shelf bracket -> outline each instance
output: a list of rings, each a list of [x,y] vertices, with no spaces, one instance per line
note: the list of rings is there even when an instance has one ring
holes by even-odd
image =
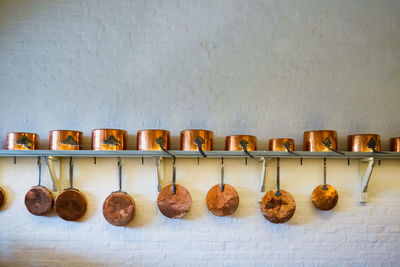
[[[46,155],[45,160],[52,182],[52,186],[54,191],[58,191],[57,188],[57,184],[59,184],[60,178],[60,159],[59,157],[47,156]]]
[[[364,203],[368,202],[368,186],[372,173],[373,170],[377,162],[377,160],[372,157],[361,159],[360,158],[359,170],[359,174],[361,181],[360,203]]]
[[[259,160],[260,181],[260,191],[258,195],[258,200],[261,204],[261,201],[263,197],[265,194],[265,183],[266,181],[268,162],[272,159],[270,158],[261,157]]]
[[[155,164],[156,175],[157,181],[157,192],[159,193],[161,190],[161,184],[164,179],[164,161],[162,157],[156,157],[154,158]]]

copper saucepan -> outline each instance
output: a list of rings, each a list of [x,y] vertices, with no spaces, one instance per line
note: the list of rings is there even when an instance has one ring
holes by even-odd
[[[256,136],[248,135],[232,135],[230,136],[226,136],[225,141],[225,150],[232,151],[244,151],[249,157],[254,158],[254,156],[248,151],[256,151],[257,149],[257,140]]]
[[[192,151],[197,150],[200,152],[203,157],[207,157],[204,151],[209,151],[213,149],[213,133],[212,131],[191,129],[192,130],[183,130],[180,135],[181,137],[181,150],[188,150]]]
[[[273,138],[269,140],[269,150],[274,151],[286,151],[293,155],[296,155],[297,157],[297,154],[293,152],[295,149],[294,140],[290,138]]]
[[[6,146],[7,150],[34,150],[38,148],[38,143],[39,137],[38,135],[33,133],[19,132],[12,132],[7,134],[6,141]]]
[[[389,142],[390,146],[390,151],[395,152],[400,152],[400,137],[393,137],[395,138],[390,138]]]
[[[137,149],[140,150],[161,151],[161,150],[165,151],[170,149],[170,132],[166,130],[152,129],[149,129],[145,130],[141,130],[137,132]]]
[[[83,133],[79,131],[65,130],[52,130],[51,132],[50,130],[49,141],[49,149],[52,150],[80,150],[81,148],[81,142]]]
[[[111,224],[117,226],[123,226],[128,224],[134,218],[135,214],[136,207],[134,199],[127,193],[122,190],[122,167],[121,160],[122,159],[118,158],[118,168],[119,186],[119,190],[111,193],[105,200],[103,204],[103,214],[105,219]]]
[[[32,214],[38,216],[42,216],[48,214],[52,209],[54,205],[54,199],[52,194],[50,190],[45,187],[41,185],[41,160],[38,156],[38,185],[33,187],[26,193],[25,198],[25,205],[28,211]]]
[[[125,130],[115,129],[94,129],[96,130],[92,130],[92,149],[95,150],[124,150],[126,149],[126,145],[127,133]]]
[[[319,131],[310,131],[304,133],[304,149],[307,151],[320,151],[325,152],[330,151],[342,154],[344,153],[337,151],[337,135],[336,131],[328,130],[321,130]],[[324,172],[323,181],[323,185],[320,185],[315,188],[312,193],[312,201],[316,208],[323,210],[329,210],[335,207],[338,201],[338,194],[336,189],[332,186],[326,183],[326,177],[327,171],[326,158],[323,159],[324,164],[323,168]]]
[[[353,135],[349,135],[347,139],[348,139],[348,149],[349,151],[358,152],[372,152],[377,153],[381,152],[381,147],[380,136],[376,134],[355,134]]]
[[[6,194],[4,190],[0,187],[0,209],[5,205],[6,201]]]

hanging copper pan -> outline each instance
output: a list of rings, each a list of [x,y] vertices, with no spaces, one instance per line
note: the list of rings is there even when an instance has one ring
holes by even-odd
[[[119,186],[119,190],[111,193],[105,200],[103,204],[103,214],[105,219],[111,224],[117,226],[123,226],[128,224],[134,218],[135,214],[136,206],[134,201],[132,197],[128,194],[122,190],[122,167],[121,160],[122,159],[118,158],[118,168]]]
[[[6,202],[6,194],[4,190],[0,187],[0,211],[1,209],[5,204]]]
[[[348,135],[348,149],[349,151],[358,152],[381,152],[381,147],[380,136],[376,134],[356,134],[352,135]]]
[[[42,216],[48,214],[52,209],[54,205],[54,199],[51,192],[45,187],[41,185],[41,161],[39,156],[38,161],[38,185],[33,187],[26,193],[25,198],[25,205],[28,211],[32,214],[38,216]]]
[[[204,151],[209,151],[213,149],[213,133],[212,131],[204,130],[195,130],[191,129],[193,130],[183,130],[180,135],[181,137],[181,150],[189,150],[194,151],[198,150],[202,155],[204,157],[206,157]]]
[[[154,151],[154,150],[158,151],[163,150],[169,150],[170,148],[170,132],[166,130],[152,129],[148,129],[146,130],[141,130],[137,132],[137,149],[140,150],[150,150]],[[163,143],[160,147],[160,142],[161,138],[163,141]]]
[[[51,130],[49,136],[49,149],[52,150],[80,150],[81,148],[81,142],[83,133],[79,131],[65,130]]]
[[[38,135],[33,133],[19,132],[12,132],[7,134],[6,141],[6,146],[7,150],[34,150],[38,148],[38,143],[39,137]]]
[[[125,130],[115,129],[94,129],[96,130],[92,130],[92,149],[95,150],[125,150],[126,148],[127,133]]]
[[[208,191],[206,199],[206,203],[209,211],[213,213],[214,215],[219,216],[226,216],[230,215],[234,213],[238,207],[239,203],[239,197],[238,193],[235,188],[228,184],[224,184],[224,163],[222,158],[221,165],[221,179],[220,184],[215,185]]]
[[[400,137],[393,137],[395,138],[390,138],[390,142],[389,140],[390,146],[390,151],[395,152],[400,152]]]
[[[172,218],[181,218],[189,212],[192,202],[191,196],[188,190],[184,187],[180,185],[176,184],[176,171],[175,158],[173,162],[172,180],[172,184],[164,187],[159,194],[157,201],[158,207],[161,213],[167,217]]]

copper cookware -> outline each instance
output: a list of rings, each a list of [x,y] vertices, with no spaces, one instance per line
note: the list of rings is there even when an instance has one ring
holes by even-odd
[[[192,202],[191,196],[188,190],[184,187],[175,183],[176,181],[176,172],[175,159],[173,163],[172,180],[172,184],[165,186],[161,191],[158,196],[157,203],[159,209],[161,213],[167,217],[172,218],[181,218],[189,212]]]
[[[328,152],[330,151],[342,154],[344,154],[338,151],[337,150],[337,132],[332,130],[319,130],[315,131],[308,131],[304,132],[304,143],[303,141],[304,150],[306,151],[317,152],[315,151],[322,152]]]
[[[390,142],[389,140],[390,146],[390,150],[394,152],[400,152],[400,137],[393,137],[395,138],[390,138]]]
[[[6,146],[7,150],[34,150],[38,148],[38,143],[39,137],[38,135],[33,133],[19,132],[12,132],[7,134],[6,141]]]
[[[348,149],[349,151],[358,152],[380,152],[381,150],[380,136],[376,134],[355,134],[353,135],[349,135],[347,139],[348,139]]]
[[[207,206],[210,212],[217,216],[226,216],[230,215],[234,213],[238,207],[239,203],[239,196],[235,188],[230,185],[224,183],[224,163],[222,159],[221,166],[221,182],[210,189],[207,194],[206,201]]]
[[[146,130],[141,130],[137,132],[137,149],[140,150],[154,150],[158,151],[163,150],[169,150],[170,148],[170,132],[166,130],[150,129]],[[163,142],[162,146],[159,142]]]
[[[38,185],[33,187],[26,193],[25,198],[25,205],[28,211],[32,214],[38,216],[42,216],[48,214],[52,209],[54,204],[54,200],[51,192],[45,187],[41,185],[41,161],[39,156],[38,161]]]
[[[125,130],[113,129],[96,129],[92,131],[92,149],[95,150],[124,150],[126,149],[126,145],[127,133]]]
[[[197,150],[201,153],[203,157],[206,157],[204,151],[209,151],[213,149],[213,133],[212,131],[204,130],[183,130],[180,135],[181,137],[181,150]]]
[[[122,167],[121,160],[122,159],[118,158],[118,168],[119,186],[119,190],[111,193],[106,199],[103,204],[103,214],[106,220],[111,224],[117,226],[123,226],[128,224],[134,218],[136,206],[134,201],[132,197],[128,194],[122,190]]]
[[[257,149],[257,139],[255,136],[249,135],[232,135],[230,136],[226,136],[225,140],[226,146],[225,145],[225,150],[232,151],[244,151],[249,157],[254,158],[254,156],[248,151],[256,151]]]
[[[6,194],[4,190],[0,187],[0,209],[5,205],[6,201]]]
[[[72,158],[70,158],[69,167],[69,177],[70,187],[62,191],[58,196],[55,201],[55,209],[59,217],[67,221],[74,221],[78,220],[83,217],[86,212],[87,208],[87,200],[84,194],[77,189],[73,188],[73,163]]]
[[[274,151],[294,151],[295,149],[294,140],[290,138],[273,138],[269,140],[269,150]]]
[[[81,148],[82,134],[83,136],[82,132],[78,131],[68,130],[51,130],[49,136],[49,149],[52,150],[80,150]]]

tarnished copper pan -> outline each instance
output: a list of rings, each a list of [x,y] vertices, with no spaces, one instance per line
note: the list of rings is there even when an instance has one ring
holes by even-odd
[[[204,141],[204,145],[203,143],[202,148],[204,151],[208,151],[213,150],[213,133],[212,131],[204,130],[197,130],[193,129],[191,130],[183,130],[180,135],[181,137],[181,150],[198,150],[198,146],[195,142],[196,138],[202,138]]]
[[[176,183],[176,192],[177,193],[173,194],[172,189],[172,184],[167,186],[162,189],[158,196],[157,203],[159,209],[164,216],[171,218],[181,218],[189,212],[192,202],[191,196],[188,190],[184,187]]]
[[[54,205],[54,200],[51,192],[46,188],[42,186],[34,186],[26,193],[25,198],[25,205],[28,211],[32,214],[38,216],[42,216],[48,214],[52,209]]]
[[[396,152],[400,152],[400,137],[393,137],[395,138],[390,138],[389,144],[390,142],[390,151]]]
[[[220,186],[221,185],[217,184],[210,189],[207,194],[206,201],[207,206],[209,211],[213,213],[214,215],[219,216],[226,216],[230,215],[234,213],[238,207],[239,203],[239,196],[235,188],[228,184],[224,184],[224,188],[222,192]]]
[[[292,195],[286,191],[281,189],[281,195],[279,196],[275,195],[276,190],[272,190],[266,193],[261,202],[261,209],[264,216],[267,220],[273,223],[284,223],[288,221],[294,215],[296,208],[296,204],[294,199]]]
[[[256,151],[257,149],[257,140],[256,136],[248,135],[233,135],[229,136],[226,136],[225,140],[226,142],[225,150],[232,151],[243,151],[243,146],[241,145],[241,141],[243,140],[247,142],[247,147],[246,147],[248,151]]]
[[[295,149],[294,140],[290,138],[274,138],[269,140],[269,150],[274,151],[289,151],[287,150],[294,151]]]
[[[4,190],[0,187],[0,209],[5,205],[6,201],[6,194]]]
[[[124,150],[126,149],[126,145],[127,133],[125,130],[115,129],[96,129],[92,131],[92,149],[95,150]]]
[[[59,217],[67,221],[74,221],[78,220],[83,217],[86,211],[87,207],[87,200],[84,194],[78,190],[73,188],[63,190],[56,199],[55,204],[55,209]]]
[[[327,183],[325,190],[324,185],[320,185],[315,188],[312,193],[312,201],[316,208],[320,209],[321,210],[329,210],[335,207],[338,201],[338,194],[335,188]]]
[[[106,220],[111,224],[117,226],[122,226],[126,225],[134,218],[135,214],[136,206],[134,200],[130,195],[125,192],[117,191],[110,194],[105,200],[103,204],[103,214]]]
[[[304,139],[303,144],[305,152],[306,151],[310,151],[315,152],[315,151],[324,152],[328,152],[333,150],[337,150],[337,132],[332,130],[319,130],[315,131],[308,131],[304,132]],[[328,148],[326,144],[329,144],[331,149]]]
[[[52,150],[80,150],[81,148],[81,142],[83,133],[79,131],[67,130],[52,130],[49,134],[49,149]]]
[[[140,150],[154,150],[158,151],[162,150],[159,144],[155,141],[159,138],[163,138],[164,142],[164,146],[163,144],[164,149],[169,150],[170,148],[170,132],[166,130],[150,129],[146,130],[141,130],[137,132],[137,149]]]
[[[6,141],[6,149],[9,150],[36,150],[38,147],[39,136],[38,135],[33,133],[19,132],[12,132],[7,134]]]
[[[376,134],[355,134],[353,135],[349,135],[347,139],[348,143],[348,149],[349,151],[358,152],[379,152],[381,151],[381,147],[380,136]]]

